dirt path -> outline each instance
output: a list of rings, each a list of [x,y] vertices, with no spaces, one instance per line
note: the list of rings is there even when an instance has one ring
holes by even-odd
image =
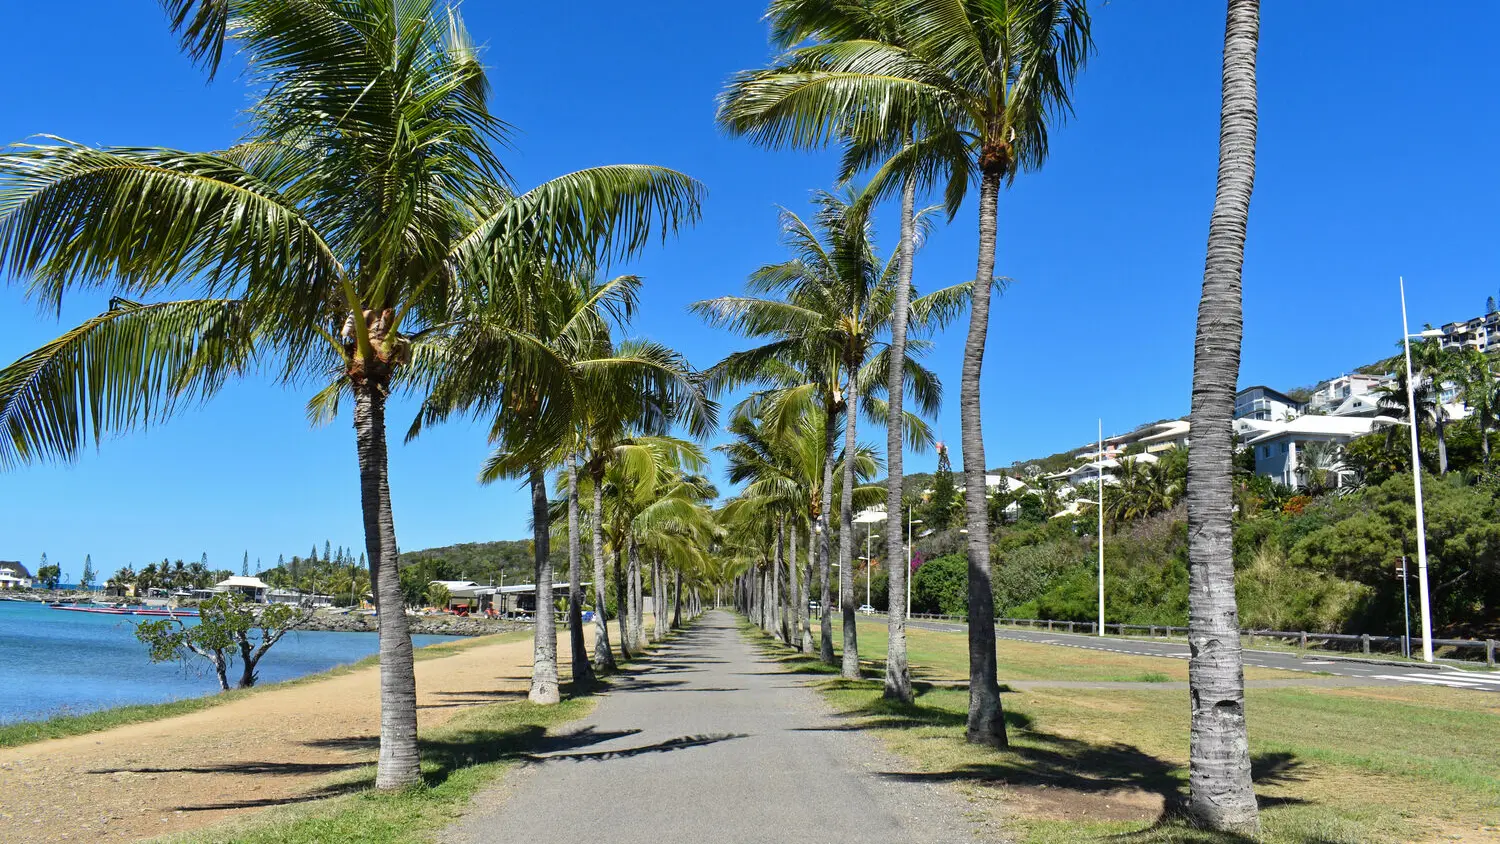
[[[323,797],[328,779],[373,762],[378,731],[378,669],[371,667],[340,676],[283,688],[272,688],[237,701],[195,713],[80,736],[0,750],[0,842],[132,840],[201,827],[268,806]],[[420,727],[442,723],[463,708],[526,696],[533,644],[528,640],[474,645],[454,654],[416,662]],[[567,667],[567,636],[559,636],[560,664]]]

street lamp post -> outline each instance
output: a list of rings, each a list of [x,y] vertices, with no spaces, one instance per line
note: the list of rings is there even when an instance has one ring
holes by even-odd
[[[1104,499],[1102,417],[1099,421],[1098,478],[1098,563],[1098,623],[1097,634],[1102,637],[1105,633],[1104,596]]]
[[[909,503],[908,510],[908,534],[907,539],[908,561],[906,605],[906,615],[910,617],[911,607],[912,582],[914,574],[912,570],[913,554],[913,525],[923,523],[922,519],[912,519],[912,508]]]
[[[866,606],[872,606],[871,597],[871,570],[872,566],[871,549],[871,541],[873,537],[873,521],[867,527],[867,552],[865,556],[865,562],[867,577],[867,595]]]
[[[1431,330],[1415,335],[1409,333],[1404,292],[1404,278],[1399,278],[1406,380],[1414,488],[1418,558],[1418,582],[1420,621],[1423,647],[1423,661],[1433,663],[1430,604],[1429,599],[1424,509],[1419,448],[1419,439],[1411,358],[1410,339],[1414,336],[1419,338],[1441,336],[1441,331]]]

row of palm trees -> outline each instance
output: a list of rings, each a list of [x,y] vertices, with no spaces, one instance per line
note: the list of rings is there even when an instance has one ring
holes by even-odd
[[[576,528],[579,495],[591,495],[596,593],[604,594],[602,533],[629,557],[627,645],[641,642],[639,558],[682,563],[711,489],[691,474],[703,461],[695,446],[664,437],[679,422],[701,435],[715,426],[716,407],[681,357],[659,345],[613,341],[608,328],[634,312],[638,278],[595,283],[597,271],[692,222],[698,216],[702,186],[682,173],[654,166],[620,164],[575,172],[521,192],[497,157],[508,129],[489,109],[487,76],[457,12],[431,4],[351,0],[163,0],[184,50],[212,76],[227,46],[239,50],[254,97],[242,142],[214,153],[135,147],[95,148],[54,138],[0,154],[0,259],[36,300],[53,307],[76,291],[108,286],[115,294],[107,310],[0,372],[0,465],[73,457],[106,435],[146,426],[254,371],[316,390],[307,407],[314,422],[331,421],[342,403],[352,402],[367,557],[379,612],[381,724],[377,787],[400,788],[419,781],[413,654],[401,594],[387,460],[387,400],[400,389],[423,397],[422,414],[408,434],[455,414],[484,418],[495,446],[484,477],[526,477],[532,490],[539,600],[551,606],[546,472],[567,465],[569,525]],[[531,699],[547,703],[558,698],[555,633],[551,613],[539,613]],[[581,641],[578,530],[570,530],[574,677],[587,680],[590,670]],[[598,661],[612,664],[605,626],[600,623]]]
[[[1001,189],[1046,163],[1050,130],[1072,112],[1072,87],[1094,47],[1086,0],[772,0],[767,17],[779,55],[768,67],[738,73],[721,97],[719,119],[726,130],[768,147],[842,147],[841,182],[869,173],[868,195],[901,197],[901,236],[895,262],[886,353],[888,513],[899,512],[902,488],[903,394],[907,389],[909,309],[918,224],[917,194],[940,191],[950,220],[958,213],[971,187],[978,187],[978,250],[975,276],[966,290],[970,316],[960,381],[970,620],[994,617],[980,392],[994,278]],[[1186,489],[1190,527],[1192,689],[1191,810],[1205,825],[1238,832],[1258,828],[1244,720],[1242,665],[1237,639],[1231,548],[1232,412],[1242,330],[1240,274],[1254,166],[1258,0],[1229,0],[1226,26],[1219,178],[1198,320],[1191,420],[1196,435]],[[823,327],[795,303],[799,287],[789,281],[780,306],[754,311],[734,301],[705,308],[721,322],[771,342],[715,368],[721,379],[764,383],[771,392],[799,383],[820,401],[824,436],[822,500],[815,512],[819,583],[827,584],[826,564],[835,428],[844,425],[840,599],[845,618],[845,676],[857,675],[847,545],[853,538],[847,513],[856,491],[855,409],[848,404],[859,383],[859,359],[840,358],[837,348],[855,348],[850,330],[837,328],[816,357],[791,351],[816,342]],[[970,696],[967,737],[972,742],[1004,747],[1007,741],[997,679],[994,628],[987,623],[969,624]],[[910,702],[903,595],[907,572],[899,543],[886,543],[890,605],[886,694]],[[775,420],[780,397],[748,422],[786,431],[794,427]],[[822,657],[831,662],[827,589],[824,585]],[[777,360],[775,372],[751,375],[762,359]],[[752,603],[775,620],[770,594]]]

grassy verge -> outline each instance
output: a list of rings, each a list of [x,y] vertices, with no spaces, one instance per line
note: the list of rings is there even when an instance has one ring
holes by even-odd
[[[251,844],[316,844],[333,841],[358,841],[364,844],[395,844],[430,840],[431,833],[457,818],[474,794],[542,745],[548,728],[583,717],[594,707],[593,699],[573,696],[554,706],[539,706],[524,702],[492,704],[463,711],[442,726],[429,731],[420,739],[424,782],[401,792],[387,793],[373,791],[374,767],[364,769],[352,778],[332,783],[312,802],[272,809],[246,819],[176,837],[170,841]]]
[[[918,699],[911,707],[882,700],[880,681],[825,680],[817,687],[854,725],[872,731],[913,763],[901,776],[923,781],[952,782],[1008,819],[1009,834],[1024,842],[1126,841],[1131,842],[1211,842],[1235,840],[1192,829],[1179,816],[1186,793],[1188,706],[1183,691],[1149,689],[1041,689],[1004,695],[1012,747],[1003,751],[969,745],[964,740],[967,690],[918,682]],[[1249,689],[1247,705],[1264,840],[1274,842],[1393,842],[1445,838],[1489,840],[1500,836],[1500,763],[1491,749],[1500,723],[1500,697],[1447,688],[1337,688]],[[1006,641],[1000,649],[1000,679],[1096,679],[1104,670],[1094,658],[1125,666],[1133,657],[1043,645],[1048,664],[1037,664]],[[966,638],[913,630],[911,659],[917,677],[938,678],[966,664]],[[824,667],[763,640],[788,670],[827,673]],[[1131,679],[1141,666],[1120,669],[1115,679]],[[877,643],[866,638],[861,652],[875,651]],[[1140,658],[1171,665],[1179,660]]]
[[[159,720],[215,707],[266,691],[319,681],[343,675],[378,664],[378,656],[372,655],[355,662],[286,681],[258,685],[249,689],[237,689],[203,696],[155,704],[130,705],[74,715],[60,715],[45,720],[16,722],[0,726],[0,748],[12,747],[40,741],[86,734],[130,724]],[[531,639],[531,631],[512,632],[432,645],[414,650],[417,661],[450,656],[474,647]],[[274,659],[274,650],[268,657]]]

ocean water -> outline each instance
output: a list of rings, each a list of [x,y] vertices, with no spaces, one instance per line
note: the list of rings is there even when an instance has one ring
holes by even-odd
[[[217,693],[218,683],[208,661],[195,657],[192,663],[151,664],[145,646],[134,637],[132,620],[151,619],[53,610],[38,603],[0,602],[0,723],[39,719],[61,714],[76,714],[129,704],[156,703]],[[291,679],[359,660],[378,651],[375,633],[293,632],[286,635],[263,658],[258,669],[260,684]],[[418,647],[459,637],[421,635],[412,637]],[[231,671],[231,684],[238,673]]]

